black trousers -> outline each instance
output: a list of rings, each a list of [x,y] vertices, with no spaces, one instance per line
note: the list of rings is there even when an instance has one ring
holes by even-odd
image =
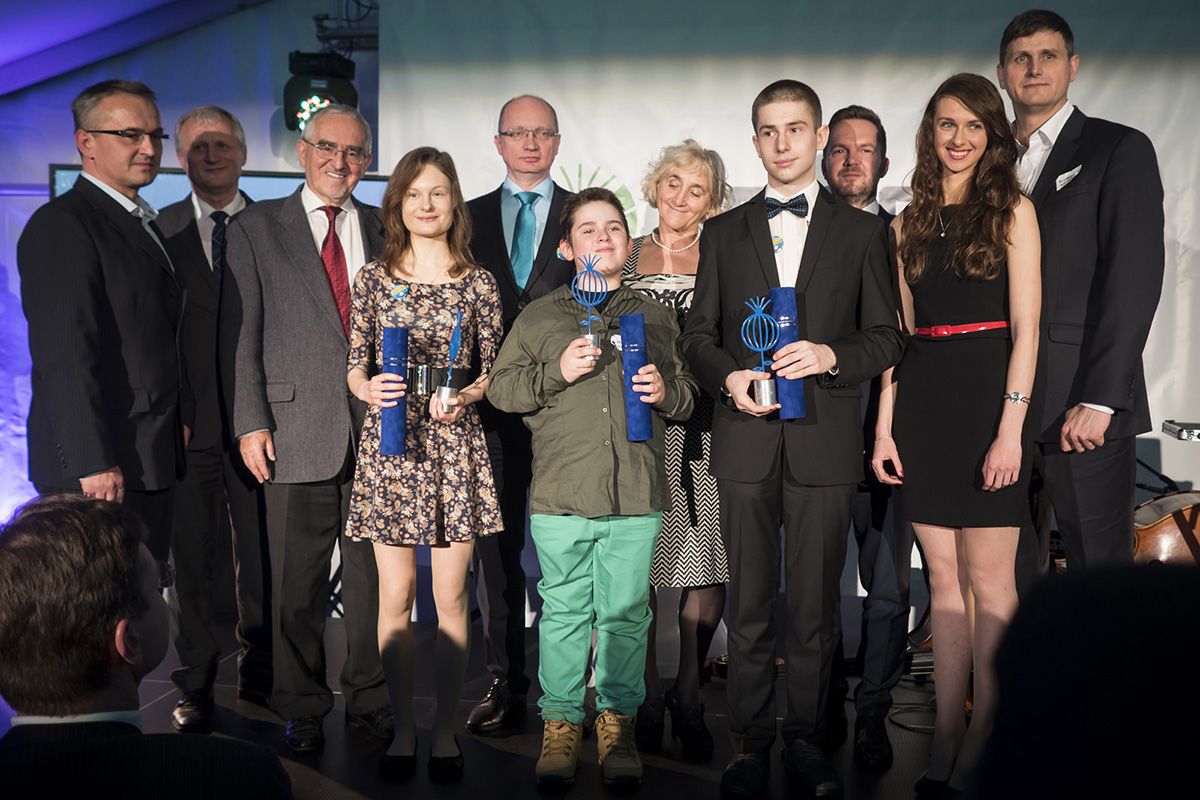
[[[858,569],[860,580],[867,593],[863,601],[860,642],[857,659],[861,667],[861,679],[855,689],[855,708],[858,717],[883,717],[892,705],[892,691],[902,677],[906,654],[910,605],[911,555],[915,538],[913,529],[904,516],[901,493],[873,482],[859,487],[852,500],[852,525],[858,548]],[[848,683],[842,660],[842,639],[839,616],[839,626],[831,691],[831,703],[843,703],[848,693]]]
[[[166,562],[169,558],[172,534],[173,506],[175,495],[175,487],[161,490],[148,491],[125,489],[123,505],[141,517],[147,528],[146,546],[156,560]],[[80,494],[81,490],[78,485],[71,487],[60,487],[35,484],[35,489],[39,495],[62,494]]]
[[[240,455],[219,444],[207,449],[187,451],[187,476],[177,485],[174,516],[175,593],[178,610],[178,632],[174,643],[182,666],[172,671],[172,679],[182,692],[212,688],[221,652],[212,628],[215,599],[214,562],[218,548],[233,547],[237,625],[239,687],[269,696],[272,684],[272,645],[269,598],[270,584],[265,521],[265,503],[261,487],[243,466]]]
[[[474,551],[477,601],[482,619],[485,658],[488,670],[494,676],[506,676],[514,693],[528,692],[530,680],[526,674],[525,625],[526,578],[521,561],[525,543],[528,518],[528,494],[532,473],[531,435],[519,416],[494,412],[498,420],[497,429],[485,433],[504,527],[502,534],[477,539]]]
[[[787,671],[787,709],[782,728],[785,743],[795,739],[818,740],[824,735],[840,598],[839,578],[845,560],[854,484],[827,486],[803,486],[790,477],[783,453],[762,455],[775,461],[771,472],[763,481],[745,483],[718,478],[721,526],[730,568],[728,596],[729,666],[728,688],[731,738],[736,752],[767,752],[775,739],[776,720],[774,666],[776,638],[775,615],[780,569],[782,563],[787,607],[786,653]]]
[[[299,484],[266,484],[265,494],[272,580],[272,606],[274,683],[270,706],[284,719],[325,715],[333,708],[333,695],[326,680],[326,657],[323,637],[330,597],[331,561],[335,545],[340,547],[342,570],[342,600],[345,611],[347,656],[339,678],[348,712],[361,714],[389,703],[378,647],[378,577],[371,542],[353,542],[343,535],[348,512],[354,460],[350,450],[341,473],[330,480]]]

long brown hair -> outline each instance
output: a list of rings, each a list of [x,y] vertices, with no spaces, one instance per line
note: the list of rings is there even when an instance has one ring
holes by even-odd
[[[452,222],[446,239],[454,263],[448,274],[455,280],[476,266],[469,247],[472,231],[470,218],[463,197],[454,162],[448,153],[427,146],[413,149],[403,156],[396,166],[388,181],[382,204],[382,212],[386,235],[386,242],[382,260],[390,274],[397,277],[407,277],[402,265],[402,259],[411,249],[410,234],[403,221],[402,210],[405,194],[426,166],[433,166],[442,172],[449,180],[451,192]]]
[[[958,100],[983,122],[988,139],[986,150],[977,164],[963,201],[964,206],[955,216],[953,228],[947,231],[953,268],[959,276],[977,280],[990,280],[998,275],[1009,244],[1008,234],[1013,212],[1021,197],[1015,171],[1017,144],[1006,117],[999,92],[990,81],[979,75],[960,72],[943,82],[928,103],[916,137],[917,158],[912,181],[913,200],[904,213],[902,240],[898,249],[906,280],[910,284],[917,282],[924,273],[930,243],[943,231],[937,217],[943,204],[942,165],[935,151],[935,119],[938,102],[947,96]]]

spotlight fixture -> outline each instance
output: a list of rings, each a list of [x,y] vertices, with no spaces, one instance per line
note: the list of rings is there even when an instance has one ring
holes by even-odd
[[[318,110],[332,104],[340,104],[358,107],[358,94],[352,82],[355,75],[355,62],[334,52],[306,53],[294,51],[289,54],[289,69],[292,75],[284,89],[284,121],[289,130],[303,130],[307,122]]]

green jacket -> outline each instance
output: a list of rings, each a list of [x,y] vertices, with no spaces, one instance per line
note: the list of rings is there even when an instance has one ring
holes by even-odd
[[[664,464],[665,428],[662,418],[685,421],[692,413],[697,385],[684,366],[677,343],[679,333],[674,312],[623,287],[613,291],[592,325],[593,332],[602,334],[604,345],[596,369],[568,385],[558,365],[562,353],[582,332],[583,308],[573,300],[568,287],[562,287],[530,303],[517,318],[492,368],[487,396],[494,406],[504,411],[522,413],[533,438],[533,466],[530,513],[575,515],[590,518],[612,515],[640,515],[663,511],[671,505]],[[646,442],[627,442],[620,354],[611,343],[611,337],[619,332],[619,315],[629,313],[644,314],[649,362],[657,366],[664,380],[665,395],[652,418],[653,436]]]

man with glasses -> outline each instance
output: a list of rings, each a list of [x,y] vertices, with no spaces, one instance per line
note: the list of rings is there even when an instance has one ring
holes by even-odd
[[[572,264],[555,257],[561,234],[559,216],[569,193],[550,180],[550,172],[560,145],[557,115],[549,103],[539,97],[524,95],[509,100],[501,109],[494,143],[506,167],[506,178],[499,188],[468,203],[473,225],[471,251],[479,263],[495,275],[501,298],[505,333],[529,302],[566,284],[573,273]],[[525,672],[525,622],[526,578],[521,562],[527,526],[527,495],[532,475],[531,438],[519,415],[499,412],[485,398],[478,406],[492,462],[504,526],[503,535],[481,538],[476,544],[477,600],[481,609],[486,661],[493,680],[484,698],[471,712],[466,725],[472,732],[487,733],[520,720],[530,682]]]
[[[178,335],[184,295],[165,247],[165,238],[155,223],[157,212],[137,194],[158,174],[164,138],[153,91],[136,81],[107,80],[85,89],[72,103],[76,146],[82,158],[82,174],[72,189],[37,210],[19,238],[17,258],[32,361],[32,394],[28,425],[29,475],[39,494],[70,492],[126,504],[144,519],[149,530],[148,545],[156,560],[168,560],[174,483],[184,472],[184,453],[195,405],[181,372]]]
[[[226,231],[230,220],[252,201],[237,188],[247,154],[243,127],[231,113],[214,105],[203,105],[184,113],[174,128],[175,153],[193,188],[187,197],[162,209],[159,221],[179,279],[188,296],[182,339],[189,381],[197,400],[195,426],[186,452],[187,476],[177,485],[172,544],[177,568],[178,628],[175,645],[181,664],[171,675],[182,694],[171,717],[175,729],[186,732],[207,730],[213,709],[213,687],[222,650],[213,630],[213,616],[222,582],[214,580],[220,552],[229,553],[232,539],[238,621],[238,698],[266,707],[271,689],[271,631],[266,603],[265,513],[261,486],[243,465],[222,414],[217,381],[217,327],[220,284],[225,268]]]
[[[324,632],[334,543],[340,548],[347,656],[341,675],[347,723],[383,740],[392,740],[392,716],[377,646],[378,580],[371,543],[350,541],[343,534],[355,464],[355,449],[366,406],[348,393],[346,378],[351,286],[360,267],[383,252],[385,233],[376,208],[356,202],[351,193],[371,162],[371,128],[354,108],[335,104],[313,115],[296,147],[306,182],[287,198],[255,203],[237,215],[226,231],[226,269],[221,281],[218,355],[222,388],[242,461],[264,490],[272,577],[273,689],[269,706],[287,721],[286,742],[297,753],[323,746],[322,718],[333,708],[333,694],[325,680]]]

